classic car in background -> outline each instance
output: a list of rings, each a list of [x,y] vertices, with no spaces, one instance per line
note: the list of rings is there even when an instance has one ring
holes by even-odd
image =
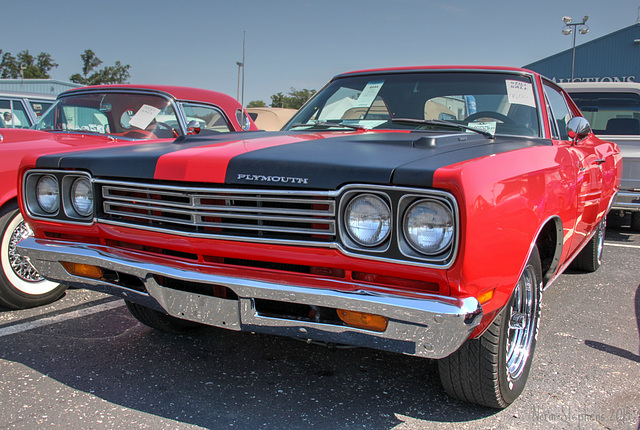
[[[631,230],[640,231],[640,83],[628,82],[581,82],[562,84],[581,110],[584,117],[590,121],[594,133],[602,139],[615,142],[619,145],[623,158],[624,164],[620,189],[614,201],[612,209],[621,214],[631,212]]]
[[[554,83],[530,71],[514,68],[466,67],[417,67],[358,71],[335,77],[297,113],[282,132],[259,132],[231,136],[195,136],[154,145],[32,157],[21,164],[20,204],[35,234],[17,246],[46,278],[73,286],[93,289],[124,298],[131,313],[142,323],[160,330],[182,332],[203,324],[230,329],[281,335],[322,342],[354,345],[437,359],[445,392],[457,398],[495,408],[507,407],[523,390],[530,371],[540,316],[542,292],[570,265],[586,271],[596,270],[601,263],[605,218],[621,179],[621,158],[617,145],[598,139],[567,94]]]
[[[214,134],[251,129],[257,129],[236,100],[224,94],[212,91],[181,87],[157,86],[114,85],[79,88],[64,92],[58,97],[54,107],[41,117],[34,130],[0,129],[0,264],[0,305],[16,309],[46,304],[58,298],[67,287],[43,279],[28,261],[17,252],[15,243],[31,233],[18,209],[17,194],[17,172],[22,156],[58,152],[68,153],[79,149],[105,147],[162,141],[171,141],[189,134]],[[131,173],[135,172],[137,166],[131,166]]]
[[[38,117],[48,109],[56,100],[56,96],[49,96],[41,94],[27,93],[8,91],[0,91],[0,128],[29,128],[36,122]]]
[[[246,108],[246,110],[257,126],[260,130],[271,131],[279,131],[293,116],[297,111],[296,109],[265,107],[255,107],[253,108]]]

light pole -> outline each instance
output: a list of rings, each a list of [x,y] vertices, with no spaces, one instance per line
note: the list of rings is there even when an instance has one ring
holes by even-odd
[[[243,32],[243,53],[241,62],[237,61],[236,64],[238,67],[238,83],[237,96],[237,100],[241,102],[242,107],[244,107],[244,80],[245,72],[244,74],[245,62],[245,54],[246,36],[246,32]],[[242,92],[241,90],[242,87]]]
[[[240,96],[241,76],[241,71],[244,64],[243,63],[238,61],[236,64],[238,67],[238,77],[237,96],[237,100],[240,101]]]
[[[589,15],[585,15],[582,21],[578,23],[573,23],[572,18],[568,16],[564,16],[562,19],[566,26],[562,30],[563,35],[571,35],[573,32],[572,49],[572,55],[571,78],[571,82],[574,79],[575,57],[576,30],[581,34],[587,34],[589,31],[589,27],[585,25],[588,19],[589,19]]]

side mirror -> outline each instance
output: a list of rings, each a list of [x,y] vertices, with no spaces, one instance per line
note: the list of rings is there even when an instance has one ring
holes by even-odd
[[[201,131],[201,124],[200,122],[195,120],[191,120],[187,125],[187,134],[190,135],[195,135],[200,133]]]
[[[567,127],[567,133],[569,137],[574,143],[587,137],[592,130],[588,121],[583,117],[574,117],[568,122]]]

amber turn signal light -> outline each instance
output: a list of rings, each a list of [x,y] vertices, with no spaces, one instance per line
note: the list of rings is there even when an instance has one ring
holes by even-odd
[[[478,299],[479,303],[482,304],[486,303],[487,302],[492,299],[494,293],[494,289],[492,289],[483,292],[479,294]]]
[[[387,329],[388,322],[388,318],[381,316],[367,313],[352,311],[341,309],[337,309],[337,313],[340,319],[346,324],[350,326],[381,332]]]
[[[103,273],[102,269],[96,266],[91,265],[74,263],[68,262],[60,262],[63,266],[70,274],[78,276],[90,278],[99,279],[103,277]]]

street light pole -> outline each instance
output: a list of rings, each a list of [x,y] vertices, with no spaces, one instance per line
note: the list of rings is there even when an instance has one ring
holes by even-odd
[[[563,35],[569,35],[573,34],[572,47],[572,54],[571,77],[572,82],[574,78],[575,64],[575,54],[576,34],[576,30],[581,34],[587,34],[589,31],[589,27],[585,25],[588,19],[589,19],[589,15],[585,15],[580,23],[573,23],[572,18],[568,16],[564,16],[562,19],[566,26],[562,30]]]
[[[241,103],[241,104],[244,109],[244,96],[245,76],[245,66],[246,62],[245,61],[245,55],[246,35],[246,31],[244,31],[243,34],[243,49],[242,70],[242,82]]]
[[[240,101],[240,96],[241,76],[241,70],[243,66],[243,62],[236,62],[236,64],[238,67],[238,76],[237,95],[237,100]]]
[[[244,108],[244,94],[245,58],[246,33],[246,30],[243,34],[243,49],[242,62],[237,61],[236,64],[238,67],[238,80],[237,95],[237,99],[241,104]]]

